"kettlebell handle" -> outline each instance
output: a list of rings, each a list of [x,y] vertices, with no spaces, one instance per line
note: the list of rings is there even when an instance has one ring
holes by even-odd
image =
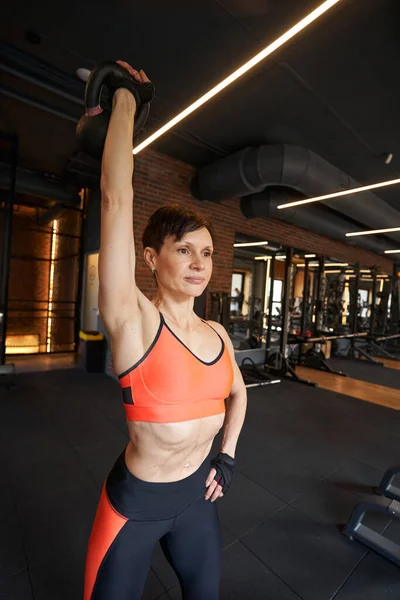
[[[124,67],[115,62],[108,61],[100,64],[93,69],[86,83],[84,100],[85,108],[85,113],[81,118],[76,129],[77,138],[80,149],[93,158],[101,159],[106,138],[109,121],[112,109],[112,98],[113,90],[122,87],[126,87],[135,95],[136,105],[134,135],[138,134],[143,128],[149,116],[150,104],[154,96],[154,86],[151,82],[140,83],[135,80]],[[104,103],[102,95],[103,86],[110,92]],[[100,104],[100,100],[103,104],[103,109]]]
[[[133,80],[130,74],[121,66],[117,63],[112,61],[106,61],[96,66],[91,72],[86,84],[84,101],[85,103],[85,111],[87,116],[95,116],[104,112],[100,105],[100,97],[102,88],[109,76],[113,75],[116,71],[120,71],[124,77],[129,77]]]

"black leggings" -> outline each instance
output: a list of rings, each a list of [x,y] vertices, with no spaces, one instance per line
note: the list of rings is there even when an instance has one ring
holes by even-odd
[[[153,551],[158,542],[179,580],[184,600],[218,600],[221,562],[221,537],[216,505],[204,499],[206,491],[205,482],[211,468],[209,456],[193,475],[181,481],[170,483],[150,483],[139,480],[127,470],[124,451],[115,464],[103,488],[90,540],[86,563],[84,600],[140,600],[149,570]]]

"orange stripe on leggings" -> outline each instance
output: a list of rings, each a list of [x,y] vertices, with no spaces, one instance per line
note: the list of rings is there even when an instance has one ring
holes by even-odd
[[[86,559],[84,589],[84,600],[90,600],[92,595],[99,569],[102,562],[108,550],[122,528],[128,520],[117,513],[112,507],[107,496],[104,483],[88,546],[88,550]]]

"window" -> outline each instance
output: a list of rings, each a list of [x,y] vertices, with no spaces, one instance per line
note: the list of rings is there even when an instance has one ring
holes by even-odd
[[[231,294],[231,300],[230,307],[231,313],[236,315],[240,314],[242,309],[243,303],[243,295],[244,277],[245,277],[244,273],[232,273]],[[240,293],[238,295],[237,289]]]
[[[283,281],[275,278],[273,287],[272,316],[277,316],[281,314],[282,295],[283,285]],[[269,300],[270,292],[271,280],[269,278],[267,293]]]
[[[282,295],[283,281],[281,280],[275,280],[274,282],[273,291],[272,314],[274,316],[281,314],[282,302]]]
[[[361,311],[361,317],[365,319],[368,315],[368,311],[369,301],[368,303],[369,297],[369,291],[365,289],[360,289],[359,292]]]
[[[232,277],[231,292],[231,296],[236,296],[235,291],[236,287],[240,291],[242,291],[243,285],[244,274],[242,273],[233,273]]]

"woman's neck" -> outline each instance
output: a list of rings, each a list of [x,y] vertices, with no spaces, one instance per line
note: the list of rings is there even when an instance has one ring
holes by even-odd
[[[184,302],[178,303],[175,301],[169,301],[168,299],[156,297],[153,301],[160,312],[182,330],[190,331],[194,329],[197,323],[198,319],[197,315],[194,313],[193,308],[194,302],[192,298]]]

